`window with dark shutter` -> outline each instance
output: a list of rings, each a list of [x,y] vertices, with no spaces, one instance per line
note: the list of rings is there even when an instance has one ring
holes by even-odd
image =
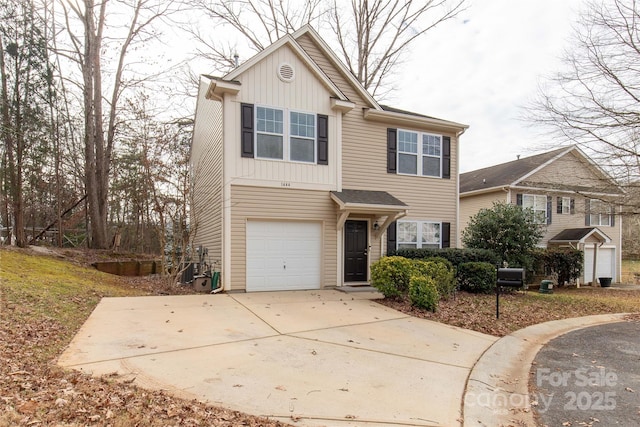
[[[562,214],[563,212],[563,208],[562,197],[557,197],[557,206],[556,213],[558,214]]]
[[[254,158],[254,106],[250,104],[241,103],[241,157]]]
[[[442,145],[442,178],[446,179],[450,179],[451,175],[451,138],[447,136],[443,136]]]
[[[546,220],[546,224],[549,225],[552,223],[552,198],[551,196],[547,196],[547,207]]]
[[[387,255],[395,251],[397,247],[397,222],[393,222],[387,229]]]
[[[451,244],[450,241],[450,223],[448,222],[443,222],[442,224],[441,239],[441,247],[444,248],[449,248]]]
[[[523,204],[523,195],[521,194],[516,194],[516,202],[517,206],[522,206]]]
[[[317,118],[318,130],[317,153],[317,164],[322,165],[328,165],[328,153],[329,149],[328,144],[328,116],[324,115],[318,114]]]
[[[571,215],[575,214],[575,200],[576,199],[572,198],[570,200],[570,213]]]
[[[397,129],[387,128],[387,173],[397,174]]]

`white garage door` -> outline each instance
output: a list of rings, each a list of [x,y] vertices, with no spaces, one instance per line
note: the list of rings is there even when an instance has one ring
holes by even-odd
[[[611,277],[615,283],[616,275],[616,263],[615,248],[606,248],[600,247],[597,252],[597,264],[596,279],[600,277]],[[590,247],[585,248],[584,263],[584,271],[585,283],[593,282],[593,263],[594,251],[592,247]]]
[[[264,291],[314,289],[320,289],[321,263],[321,223],[310,222],[247,221],[247,246],[246,291]]]

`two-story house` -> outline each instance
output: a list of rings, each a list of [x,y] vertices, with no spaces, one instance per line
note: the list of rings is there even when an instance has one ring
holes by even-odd
[[[212,260],[219,261],[223,289],[252,291],[325,288],[369,281],[369,265],[391,249],[406,247],[447,247],[456,245],[458,214],[458,145],[466,125],[381,106],[363,87],[309,25],[292,34],[288,34],[223,77],[201,76],[191,154],[193,180],[192,227],[195,245],[206,247]]]
[[[471,217],[483,208],[491,208],[494,202],[513,203],[533,210],[537,220],[545,231],[540,246],[545,247],[570,247],[584,251],[584,267],[582,283],[594,282],[593,278],[609,277],[618,282],[621,276],[621,221],[616,201],[623,193],[609,175],[576,146],[570,146],[461,174],[460,179],[460,231],[465,229]]]

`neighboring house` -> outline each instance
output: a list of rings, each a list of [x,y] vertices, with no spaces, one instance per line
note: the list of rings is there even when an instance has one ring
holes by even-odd
[[[612,277],[614,281],[619,281],[621,273],[621,221],[616,200],[623,194],[612,178],[576,146],[570,146],[505,163],[461,174],[460,179],[460,231],[465,229],[471,217],[483,208],[491,208],[494,202],[513,203],[533,210],[538,222],[546,229],[540,246],[547,247],[573,247],[584,252],[584,271],[581,283],[593,282],[593,277]]]
[[[223,77],[201,76],[191,156],[193,180],[192,227],[195,245],[206,247],[210,258],[219,263],[224,290],[245,291],[324,288],[369,281],[369,265],[391,250],[400,247],[447,247],[456,245],[458,214],[458,138],[468,126],[382,106],[372,98],[311,27],[306,26],[294,33],[285,36]]]

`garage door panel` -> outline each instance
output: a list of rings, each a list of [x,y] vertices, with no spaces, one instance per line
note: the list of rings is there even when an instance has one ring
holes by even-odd
[[[247,221],[247,291],[314,289],[320,289],[322,227],[320,223],[316,222],[254,221]]]
[[[599,277],[609,277],[616,278],[616,261],[615,248],[599,248],[597,254],[597,264],[596,279]],[[586,283],[593,281],[593,259],[594,253],[593,248],[585,248],[584,261],[584,277]]]

